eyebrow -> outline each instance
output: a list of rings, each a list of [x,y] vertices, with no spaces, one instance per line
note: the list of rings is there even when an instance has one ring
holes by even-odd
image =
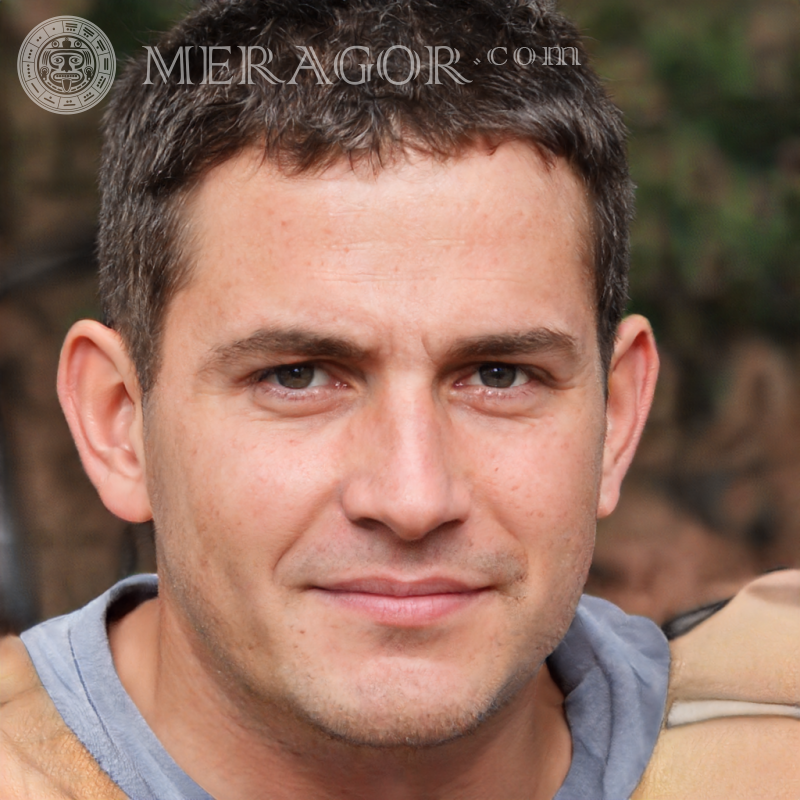
[[[325,336],[308,331],[295,328],[270,328],[259,330],[247,337],[215,348],[201,368],[202,373],[218,370],[231,362],[240,361],[255,357],[262,357],[268,354],[289,354],[302,357],[357,361],[366,359],[368,351],[347,340],[339,337]]]
[[[578,361],[581,351],[577,338],[565,332],[542,327],[528,331],[497,335],[477,336],[456,343],[447,353],[453,361],[464,361],[491,358],[514,357],[527,356],[546,353],[552,353],[572,361]]]
[[[257,331],[251,335],[213,349],[201,368],[201,373],[213,372],[247,359],[279,356],[283,354],[311,359],[329,359],[355,362],[367,360],[371,354],[368,350],[342,337],[329,336],[298,328],[265,328]],[[542,327],[528,331],[477,336],[460,340],[447,350],[446,356],[449,361],[468,361],[526,356],[550,352],[572,361],[578,360],[581,348],[576,338],[565,332]]]

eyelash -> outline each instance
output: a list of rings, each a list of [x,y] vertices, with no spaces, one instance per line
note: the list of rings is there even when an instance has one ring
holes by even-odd
[[[305,362],[284,363],[257,371],[251,376],[250,383],[284,399],[300,402],[319,399],[320,390],[347,388],[348,384],[344,381],[336,379],[330,367],[322,362]],[[481,396],[491,400],[510,400],[538,385],[549,385],[548,377],[539,370],[513,363],[492,361],[478,363],[469,367],[469,372],[463,372],[461,377],[454,382],[453,387],[468,390],[477,390]],[[328,385],[294,389],[275,383],[268,383],[268,378],[276,374],[278,369],[307,366],[327,372],[332,381]],[[496,366],[509,367],[517,370],[523,374],[527,380],[521,385],[504,388],[487,386],[479,384],[469,384],[465,382],[485,366]]]
[[[317,397],[321,389],[334,388],[342,388],[346,386],[345,382],[337,380],[331,373],[331,369],[327,365],[317,362],[304,362],[285,363],[259,370],[251,376],[250,381],[253,385],[280,396],[282,398],[298,401],[313,399]],[[306,366],[325,371],[332,379],[332,384],[298,389],[294,389],[282,386],[277,383],[268,383],[268,377],[275,375],[277,371],[283,368],[302,367]]]
[[[542,377],[538,371],[523,365],[505,362],[491,361],[493,362],[482,362],[471,367],[469,372],[462,378],[455,382],[455,386],[467,386],[471,388],[479,389],[485,393],[496,393],[503,396],[509,396],[513,390],[521,390],[532,382],[542,382]],[[520,375],[526,379],[524,383],[515,386],[501,387],[488,386],[480,383],[468,383],[466,382],[486,367],[493,368],[509,368],[516,371],[512,384],[517,381]]]

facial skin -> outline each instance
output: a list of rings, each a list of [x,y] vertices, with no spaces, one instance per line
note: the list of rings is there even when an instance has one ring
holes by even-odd
[[[340,164],[319,176],[285,177],[247,152],[208,173],[188,203],[193,278],[167,309],[161,372],[143,410],[132,368],[115,334],[94,323],[80,323],[66,343],[59,387],[85,463],[108,507],[127,519],[156,519],[161,594],[111,630],[112,649],[122,681],[170,752],[181,747],[172,716],[217,715],[230,739],[278,742],[295,756],[306,747],[369,745],[384,754],[410,747],[453,752],[462,736],[521,724],[523,743],[541,740],[548,725],[565,741],[563,715],[551,719],[541,707],[553,687],[541,665],[569,627],[589,566],[597,517],[611,512],[649,405],[657,362],[647,322],[631,317],[621,328],[606,405],[589,272],[587,201],[580,183],[561,161],[548,167],[532,149],[516,142],[438,164],[419,158],[402,159],[377,174]],[[551,768],[563,778],[568,759],[568,736]],[[528,776],[519,784],[549,792],[550,783]],[[203,761],[188,751],[180,761],[202,773]],[[529,754],[521,772],[542,764]],[[215,796],[237,796],[223,783]],[[193,710],[168,698],[188,697]]]

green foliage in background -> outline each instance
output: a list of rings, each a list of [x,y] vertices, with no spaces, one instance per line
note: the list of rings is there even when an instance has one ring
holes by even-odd
[[[663,346],[671,351],[690,370],[699,368],[732,340],[753,330],[784,344],[796,345],[800,337],[800,4],[795,0],[737,0],[694,2],[644,3],[639,0],[567,0],[560,5],[588,34],[596,66],[625,113],[631,132],[631,168],[638,187],[637,218],[633,234],[632,309],[649,315]]]

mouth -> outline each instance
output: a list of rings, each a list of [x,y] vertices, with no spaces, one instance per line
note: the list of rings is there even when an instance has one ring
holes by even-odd
[[[461,581],[445,578],[433,578],[415,581],[401,581],[379,577],[370,577],[340,582],[310,588],[325,602],[342,611],[365,617],[377,624],[395,627],[415,628],[433,624],[467,609],[484,597],[491,587],[485,586],[472,586]]]
[[[63,83],[71,85],[80,83],[80,81],[84,79],[85,76],[80,73],[66,72],[54,72],[51,76],[51,80],[58,83]]]

